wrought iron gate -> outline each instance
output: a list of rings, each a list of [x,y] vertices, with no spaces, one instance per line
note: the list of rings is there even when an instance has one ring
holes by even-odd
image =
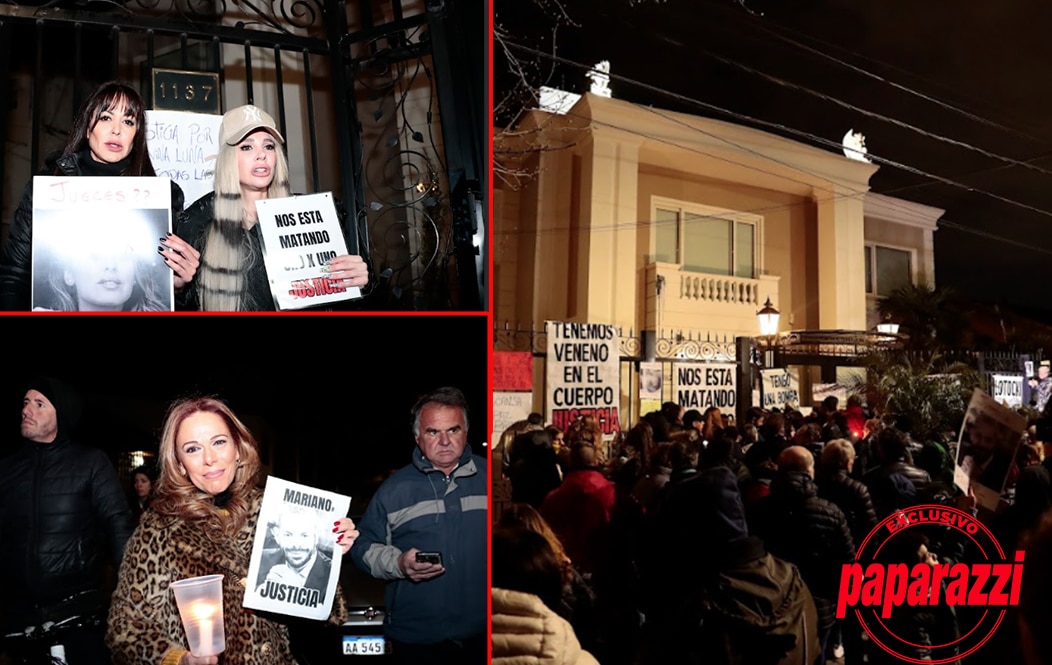
[[[157,68],[213,73],[219,78],[223,110],[252,102],[272,112],[286,137],[294,189],[304,192],[333,191],[345,210],[347,243],[370,261],[373,292],[359,307],[382,310],[478,310],[487,307],[484,194],[488,131],[485,88],[485,0],[362,0],[352,3],[335,0],[51,0],[0,4],[0,167],[0,210],[6,227],[26,182],[42,164],[44,155],[60,147],[80,103],[98,83],[116,78],[136,84],[151,107],[157,96],[149,74]]]

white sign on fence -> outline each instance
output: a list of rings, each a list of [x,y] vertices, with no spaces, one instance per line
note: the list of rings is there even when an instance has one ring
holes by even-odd
[[[795,373],[787,369],[761,369],[763,409],[784,408],[787,403],[796,409],[800,404],[799,393],[799,382]]]
[[[686,409],[694,409],[702,411],[710,407],[717,407],[723,412],[733,414],[736,408],[737,391],[736,380],[736,364],[700,363],[674,363],[672,372],[673,380],[673,400]]]
[[[1013,408],[1022,406],[1023,380],[1023,376],[1019,375],[1003,375],[993,374],[991,377],[991,389],[992,397],[1000,404]]]
[[[158,176],[166,176],[179,185],[183,191],[185,208],[207,193],[213,191],[215,162],[219,149],[218,131],[223,116],[180,111],[158,110],[146,110],[147,145],[151,161]]]
[[[564,430],[579,417],[594,416],[605,436],[620,429],[619,416],[620,388],[618,334],[613,325],[547,321],[545,325],[548,340],[546,366],[546,402],[549,422]]]

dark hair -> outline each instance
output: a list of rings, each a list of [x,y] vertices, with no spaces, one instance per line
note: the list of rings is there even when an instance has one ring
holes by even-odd
[[[705,419],[701,412],[695,409],[686,410],[682,420],[684,427],[692,427],[694,422],[701,422],[704,424]]]
[[[887,464],[896,462],[903,458],[907,451],[907,443],[904,433],[893,427],[883,429],[879,434],[876,441],[878,454],[882,464]]]
[[[412,426],[414,435],[419,435],[420,414],[424,406],[431,404],[438,404],[449,407],[460,408],[463,413],[465,429],[469,426],[469,412],[467,400],[464,395],[457,387],[441,387],[418,398],[411,410],[413,422]]]
[[[158,477],[158,469],[152,464],[144,464],[134,469],[131,474],[132,480],[137,475],[141,474],[146,476],[153,484],[156,484]]]
[[[563,588],[563,568],[547,539],[537,532],[519,526],[499,526],[492,531],[491,579],[493,587],[529,593],[537,596],[551,610],[558,611]]]
[[[139,93],[132,86],[116,81],[111,81],[101,84],[84,103],[75,117],[62,152],[63,157],[71,156],[85,149],[88,144],[87,136],[96,126],[102,113],[106,111],[111,111],[123,100],[125,105],[126,116],[135,118],[136,130],[129,156],[131,161],[122,175],[137,176],[156,176],[147,147],[145,105]],[[54,175],[64,175],[57,166]]]

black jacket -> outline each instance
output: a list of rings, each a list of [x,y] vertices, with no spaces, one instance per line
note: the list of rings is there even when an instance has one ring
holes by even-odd
[[[255,224],[247,233],[255,257],[245,275],[249,301],[257,304],[252,309],[260,311],[272,311],[276,309],[263,259],[263,246],[259,225]],[[206,235],[215,215],[214,209],[215,191],[203,196],[190,206],[180,218],[176,227],[176,234],[185,241],[189,243],[203,255]],[[199,270],[197,276],[186,287],[176,302],[177,309],[195,311],[200,309],[200,304],[198,288]]]
[[[816,485],[808,474],[797,472],[789,472],[778,476],[772,483],[770,495],[757,504],[750,522],[750,529],[763,540],[771,554],[795,564],[814,597],[820,628],[833,625],[842,564],[851,563],[855,555],[855,547],[845,515],[836,505],[818,496]]]
[[[125,545],[134,527],[133,517],[113,465],[102,451],[77,444],[61,434],[53,443],[36,443],[22,438],[18,451],[0,461],[0,593],[7,622],[15,621],[18,627],[52,617],[41,611],[76,593],[101,588],[107,557],[118,568]]]
[[[0,252],[0,311],[29,311],[31,303],[32,256],[33,180],[29,179],[11,223],[7,240]],[[84,175],[79,154],[60,157],[59,153],[53,153],[47,157],[44,168],[36,175],[51,175],[58,172],[71,177]],[[183,207],[184,197],[180,186],[172,180],[171,185],[171,203],[173,224]]]
[[[862,482],[851,477],[844,468],[832,475],[819,478],[818,483],[819,496],[828,500],[838,506],[846,517],[855,544],[859,546],[878,522],[869,490]]]

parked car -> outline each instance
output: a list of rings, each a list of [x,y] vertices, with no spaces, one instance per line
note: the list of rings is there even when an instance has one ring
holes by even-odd
[[[392,662],[391,645],[383,636],[385,582],[374,578],[360,570],[347,555],[342,561],[340,575],[341,587],[348,605],[349,619],[340,626],[331,626],[318,622],[296,622],[290,625],[290,634],[294,652],[301,665],[328,665],[332,663],[359,662],[381,665]]]

